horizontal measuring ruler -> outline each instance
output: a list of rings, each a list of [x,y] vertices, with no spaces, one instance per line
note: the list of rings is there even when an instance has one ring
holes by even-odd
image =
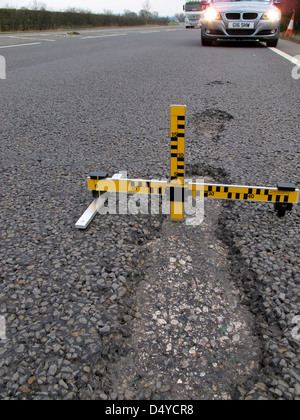
[[[168,194],[169,189],[180,187],[183,191],[183,198],[190,195],[197,197],[221,199],[244,200],[274,203],[286,203],[297,204],[299,196],[299,191],[293,184],[279,183],[277,188],[252,186],[245,186],[218,184],[194,183],[190,182],[181,186],[181,183],[174,183],[173,181],[161,180],[152,180],[112,178],[98,179],[95,175],[88,178],[88,188],[98,194],[101,192],[114,192],[132,194],[154,194],[163,195]],[[175,197],[176,201],[180,199]]]
[[[267,187],[247,186],[212,184],[191,183],[187,187],[192,190],[192,195],[207,198],[229,199],[236,200],[246,200],[262,202],[279,203],[290,203],[294,204],[298,202],[299,191],[294,184],[279,183],[276,188]]]

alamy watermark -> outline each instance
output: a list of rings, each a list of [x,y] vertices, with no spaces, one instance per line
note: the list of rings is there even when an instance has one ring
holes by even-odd
[[[139,214],[148,215],[148,214],[155,215],[161,214],[170,215],[170,198],[168,193],[160,195],[158,194],[146,194],[135,192],[133,186],[133,192],[123,192],[117,191],[117,185],[111,182],[112,179],[109,179],[109,192],[102,193],[100,197],[101,203],[98,208],[98,213],[102,215],[108,214],[135,215]],[[181,202],[183,193],[184,204],[185,224],[195,226],[202,224],[204,217],[204,199],[203,194],[198,193],[200,195],[194,198],[186,186],[183,190],[180,185],[174,188],[174,198],[176,202]],[[201,184],[204,190],[204,179],[197,179],[195,184],[199,184],[198,191],[201,190]],[[126,170],[118,173],[121,175],[120,180],[127,181]],[[148,180],[148,184],[160,182],[156,180]],[[185,178],[185,185],[192,181]],[[105,178],[101,183],[105,190]],[[176,209],[175,205],[174,214],[180,214]]]
[[[300,55],[295,55],[297,56],[294,56],[295,61],[294,61],[296,65],[293,68],[291,74],[293,79],[298,80],[300,79]]]
[[[6,60],[4,56],[0,55],[0,79],[6,79]]]
[[[4,316],[1,316],[0,314],[0,341],[6,339],[6,324]]]
[[[300,315],[298,315],[293,317],[292,322],[294,324],[296,324],[296,326],[292,329],[291,334],[294,339],[300,341]]]

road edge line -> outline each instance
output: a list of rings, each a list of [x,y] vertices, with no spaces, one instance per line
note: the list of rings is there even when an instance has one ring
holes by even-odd
[[[14,45],[0,46],[1,49],[7,48],[20,47],[25,46],[38,45],[42,43],[40,42],[36,42],[34,43],[18,44]]]
[[[270,50],[276,53],[282,57],[286,59],[296,65],[300,67],[300,60],[286,53],[285,53],[277,48],[273,47],[268,47],[269,49]]]

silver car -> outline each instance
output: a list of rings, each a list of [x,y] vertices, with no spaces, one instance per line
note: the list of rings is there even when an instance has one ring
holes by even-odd
[[[281,12],[274,4],[279,4],[281,0],[211,0],[208,4],[203,16],[201,32],[201,41],[203,46],[211,45],[212,41],[219,39],[234,39],[238,40],[245,39],[264,41],[271,47],[276,47],[278,40],[280,28]]]

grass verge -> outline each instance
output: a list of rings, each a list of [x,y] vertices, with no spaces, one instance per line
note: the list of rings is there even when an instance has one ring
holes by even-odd
[[[285,32],[281,32],[280,34],[280,38],[283,39],[289,40],[300,44],[300,33],[293,33],[293,35],[289,35],[285,36]]]

